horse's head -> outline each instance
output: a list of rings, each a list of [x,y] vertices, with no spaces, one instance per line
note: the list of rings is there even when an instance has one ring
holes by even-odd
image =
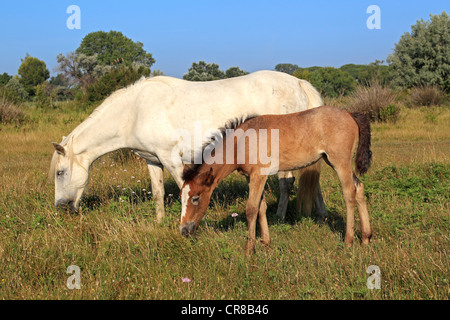
[[[204,172],[196,173],[195,176],[187,180],[185,178],[185,183],[181,189],[180,194],[182,205],[180,231],[182,235],[187,236],[193,233],[196,228],[205,214],[209,204],[210,198],[213,190],[214,176],[211,168],[210,170]],[[188,176],[190,168],[186,166],[182,176]]]
[[[68,206],[72,212],[76,212],[83,193],[87,185],[88,179],[88,169],[89,165],[86,160],[81,157],[75,155],[71,152],[70,148],[64,147],[57,143],[53,143],[55,150],[51,163],[50,174],[50,178],[55,180],[55,203],[56,207],[63,207]]]

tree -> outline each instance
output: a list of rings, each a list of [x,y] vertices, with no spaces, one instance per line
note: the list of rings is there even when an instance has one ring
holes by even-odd
[[[430,21],[418,20],[416,24],[411,27],[411,32],[407,32],[401,36],[399,42],[395,45],[394,52],[387,58],[393,72],[393,81],[395,85],[407,87],[412,87],[418,85],[439,85],[442,89],[447,90],[450,88],[450,17],[444,10],[440,15],[430,15]]]
[[[79,84],[84,88],[108,72],[112,69],[112,65],[103,65],[99,64],[97,54],[90,56],[83,54],[78,54],[71,52],[65,56],[60,53],[57,57],[58,67],[55,69],[61,73],[63,78],[70,86],[75,86]]]
[[[225,78],[225,73],[219,69],[219,65],[212,63],[207,63],[203,61],[199,61],[198,63],[193,63],[191,67],[186,74],[183,75],[183,79],[193,81],[209,81],[223,79]]]
[[[24,100],[28,98],[28,93],[25,89],[23,85],[22,85],[18,76],[17,75],[13,77],[9,80],[9,81],[5,86],[5,88],[9,90],[13,95],[13,96],[19,100]]]
[[[298,69],[299,69],[298,65],[294,64],[286,63],[280,63],[275,66],[275,70],[277,71],[286,73],[291,75]]]
[[[35,87],[43,82],[49,78],[50,73],[46,66],[45,62],[38,59],[27,54],[25,58],[21,60],[22,62],[17,73],[21,76],[20,81],[31,97],[35,94]]]
[[[13,76],[8,75],[5,71],[1,76],[0,74],[0,86],[6,85],[9,82],[12,77]]]
[[[55,76],[52,76],[49,81],[48,81],[50,85],[57,87],[69,87],[69,83],[66,80],[63,74],[60,73]]]
[[[225,78],[230,78],[242,76],[248,74],[248,72],[244,70],[242,70],[238,67],[231,67],[225,71]]]
[[[339,69],[350,74],[351,76],[357,80],[360,73],[366,69],[368,65],[345,64],[347,65],[342,65]]]
[[[113,31],[106,32],[102,31],[99,31],[90,33],[84,37],[80,45],[76,50],[76,55],[83,54],[87,56],[92,56],[97,55],[97,60],[100,65],[110,65],[119,60],[125,62],[126,64],[137,63],[149,68],[155,63],[151,53],[147,53],[143,48],[143,43],[139,42],[140,41],[135,42],[123,35],[121,32]]]
[[[310,81],[312,85],[316,87],[323,94],[329,97],[335,97],[341,95],[345,95],[352,91],[356,85],[356,80],[348,73],[338,69],[331,67],[325,67],[321,68],[314,67],[310,68],[302,69],[300,68],[295,71],[293,75],[300,78]]]
[[[389,83],[392,79],[391,73],[391,69],[388,65],[383,65],[384,61],[377,60],[373,62],[361,69],[357,76],[357,79],[360,83],[367,84],[374,81],[377,81],[383,84]]]
[[[83,99],[88,103],[97,102],[102,100],[118,89],[125,87],[137,81],[142,77],[148,77],[150,74],[150,69],[143,66],[136,68],[131,65],[122,64],[112,68],[112,70],[98,78],[99,79],[86,87],[85,93]]]

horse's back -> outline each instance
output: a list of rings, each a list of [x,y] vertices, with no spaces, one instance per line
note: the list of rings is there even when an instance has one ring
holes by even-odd
[[[283,114],[295,112],[309,108],[317,107],[321,102],[320,96],[310,84],[308,88],[303,81],[284,73],[265,70],[234,78],[202,82],[189,81],[165,76],[160,76],[148,79],[144,83],[144,87],[140,91],[141,98],[142,108],[150,109],[159,114],[166,113],[167,118],[172,120],[174,128],[185,127],[187,123],[198,121],[210,128],[218,128],[224,125],[227,120],[248,115],[275,114]]]

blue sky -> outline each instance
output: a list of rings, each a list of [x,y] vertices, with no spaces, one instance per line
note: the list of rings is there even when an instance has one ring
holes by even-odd
[[[222,71],[235,65],[250,72],[265,69],[273,69],[277,63],[292,63],[305,67],[317,65],[339,67],[346,63],[367,64],[376,60],[385,60],[402,34],[420,19],[429,20],[429,13],[436,14],[450,10],[450,0],[390,0],[350,0],[346,1],[316,0],[202,0],[177,1],[173,0],[145,1],[136,0],[122,1],[111,0],[105,1],[48,0],[32,1],[2,1],[0,8],[0,73],[16,74],[22,58],[28,53],[46,62],[48,69],[54,74],[57,54],[74,51],[79,45],[84,36],[91,32],[117,30],[135,41],[143,42],[145,51],[152,53],[156,61],[152,69],[160,69],[167,75],[181,77],[193,63],[201,60],[218,63]],[[81,29],[69,30],[65,24],[70,15],[66,13],[68,6],[79,5],[81,12]],[[369,30],[365,24],[370,15],[366,11],[370,5],[379,5],[381,12],[381,29]]]

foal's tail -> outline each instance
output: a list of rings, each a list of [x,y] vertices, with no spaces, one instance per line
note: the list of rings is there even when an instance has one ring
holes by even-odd
[[[371,164],[372,157],[372,153],[370,149],[371,143],[371,136],[370,123],[368,118],[363,113],[355,112],[350,114],[357,124],[359,128],[359,142],[356,154],[355,161],[356,171],[361,175],[365,174],[368,170]]]

